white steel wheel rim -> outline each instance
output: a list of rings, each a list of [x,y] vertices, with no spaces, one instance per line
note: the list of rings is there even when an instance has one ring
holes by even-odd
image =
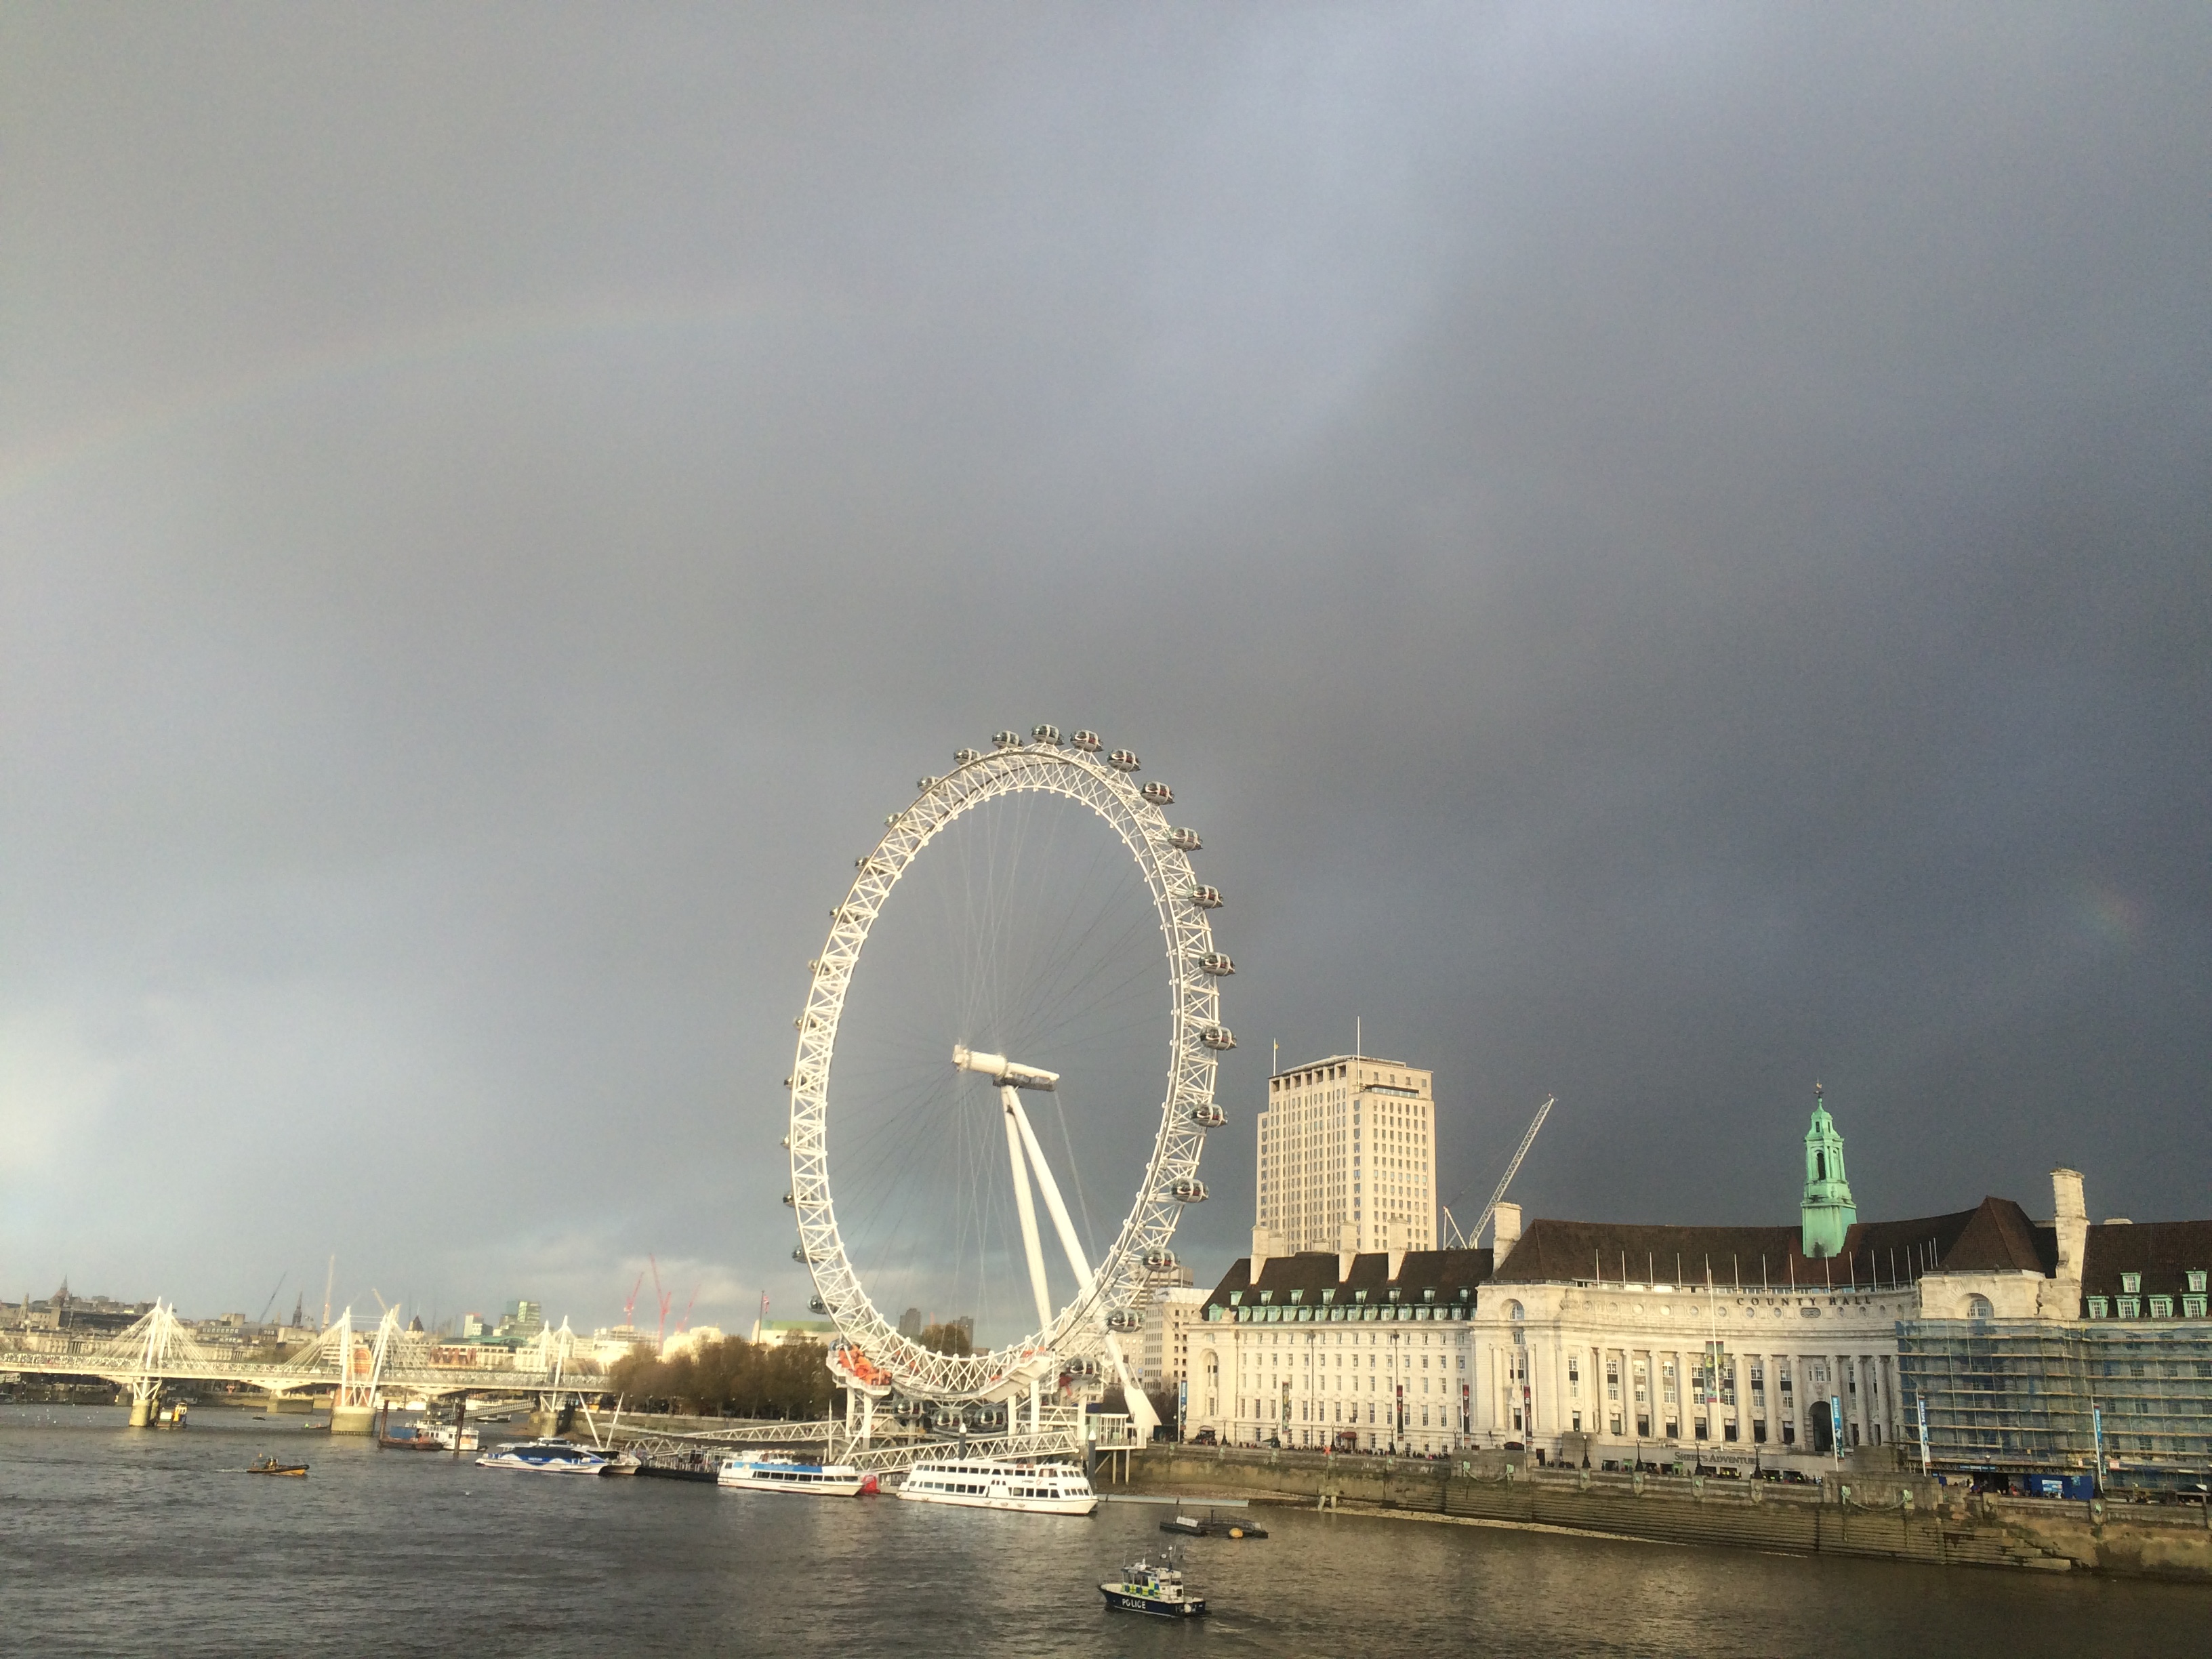
[[[1046,1362],[1102,1354],[1109,1317],[1139,1309],[1147,1287],[1146,1256],[1167,1249],[1183,1205],[1175,1188],[1196,1179],[1218,1059],[1202,1035],[1218,1027],[1218,982],[1202,963],[1213,951],[1209,922],[1187,854],[1170,842],[1170,823],[1127,775],[1086,752],[1042,743],[1018,744],[969,760],[929,784],[909,807],[893,816],[838,908],[808,990],[790,1084],[791,1203],[797,1215],[800,1254],[842,1345],[865,1356],[900,1394],[945,1401],[1001,1399],[1042,1376]],[[1167,948],[1171,1010],[1166,1091],[1152,1152],[1133,1204],[1113,1244],[1094,1268],[1091,1291],[1061,1307],[1048,1328],[1002,1348],[966,1357],[940,1354],[900,1334],[873,1304],[848,1258],[835,1216],[826,1139],[836,1036],[848,987],[871,929],[895,884],[932,841],[961,817],[998,799],[1023,793],[1053,793],[1087,807],[1113,828],[1133,858],[1152,896]]]

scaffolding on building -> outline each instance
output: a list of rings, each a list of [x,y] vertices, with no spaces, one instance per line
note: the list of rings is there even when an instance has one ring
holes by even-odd
[[[1996,1474],[2094,1473],[2102,1485],[2172,1490],[2212,1482],[2212,1322],[1912,1321],[1899,1326],[1899,1365],[1909,1404],[1925,1407],[1928,1455],[1936,1468]]]

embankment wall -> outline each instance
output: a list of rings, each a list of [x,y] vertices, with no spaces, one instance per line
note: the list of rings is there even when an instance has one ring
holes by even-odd
[[[2197,1508],[1976,1498],[1911,1476],[1845,1474],[1824,1486],[1529,1468],[1512,1455],[1486,1452],[1449,1462],[1183,1447],[1155,1447],[1132,1456],[1126,1481],[1117,1480],[1103,1462],[1097,1476],[1103,1489],[1217,1496],[1432,1514],[1523,1525],[1551,1526],[1678,1543],[2048,1571],[2078,1568],[2123,1576],[2212,1583],[2212,1538]]]

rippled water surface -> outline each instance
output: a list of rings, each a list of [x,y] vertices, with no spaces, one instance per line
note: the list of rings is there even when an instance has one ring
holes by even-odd
[[[1269,1510],[1267,1541],[1188,1540],[1192,1578],[1217,1609],[1202,1625],[1170,1626],[1103,1612],[1095,1586],[1130,1553],[1162,1544],[1158,1506],[1110,1502],[1088,1522],[731,1492],[679,1482],[538,1477],[301,1431],[297,1420],[204,1409],[184,1433],[127,1430],[118,1409],[0,1407],[0,1649],[49,1654],[802,1655],[1400,1655],[2139,1654],[2204,1652],[2212,1591],[2075,1577],[1804,1559],[1356,1516]],[[305,1455],[313,1471],[305,1480],[248,1477],[243,1466],[264,1450]]]

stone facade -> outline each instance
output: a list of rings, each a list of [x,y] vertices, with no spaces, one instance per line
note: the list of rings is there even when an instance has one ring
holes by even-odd
[[[1155,1286],[1146,1314],[1137,1371],[1139,1380],[1147,1389],[1164,1388],[1171,1392],[1188,1371],[1190,1331],[1209,1299],[1209,1291],[1184,1285]]]
[[[2074,1171],[2054,1174],[2054,1223],[2039,1224],[2004,1198],[1948,1214],[1895,1222],[1860,1222],[1843,1176],[1842,1139],[1823,1103],[1815,1108],[1798,1225],[1693,1227],[1536,1219],[1523,1232],[1517,1207],[1501,1205],[1491,1250],[1262,1253],[1235,1265],[1206,1300],[1192,1338],[1189,1429],[1237,1443],[1433,1453],[1518,1443],[1547,1463],[1818,1468],[1854,1456],[1918,1455],[1916,1366],[1960,1322],[2015,1321],[2142,1342],[2169,1330],[2172,1351],[2130,1395],[2145,1402],[2129,1454],[2180,1458],[2211,1454],[2212,1334],[2191,1286],[2212,1264],[2212,1224],[2090,1227]],[[1968,1441],[1946,1440],[1940,1411],[1931,1433],[1937,1461],[1963,1457]],[[2146,1362],[2115,1346],[2098,1363],[2125,1368]],[[2044,1367],[2033,1386],[2063,1392],[2060,1373]]]

